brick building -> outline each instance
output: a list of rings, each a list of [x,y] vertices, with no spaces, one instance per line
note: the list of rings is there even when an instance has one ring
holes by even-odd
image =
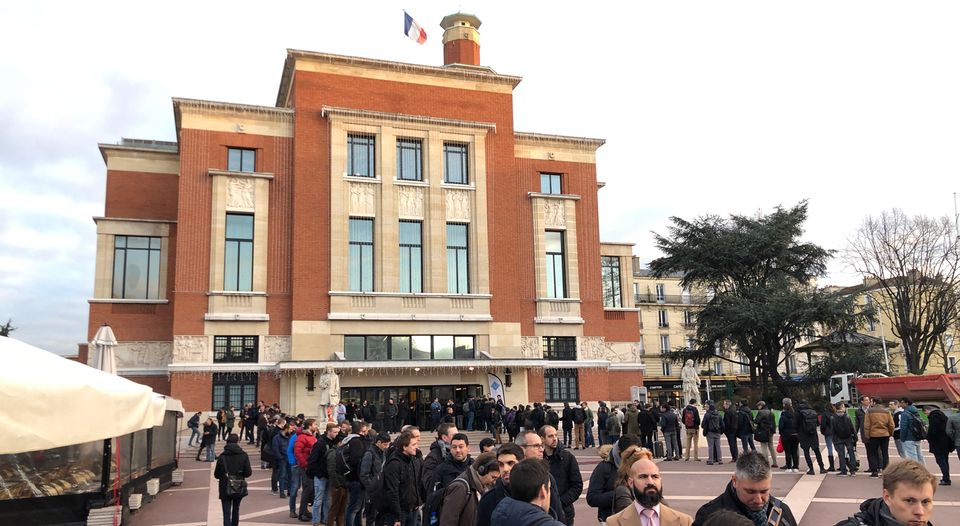
[[[522,79],[479,65],[479,19],[462,13],[444,17],[444,65],[435,67],[288,49],[275,107],[174,98],[177,142],[126,140],[117,145],[99,145],[107,168],[105,216],[95,218],[98,236],[95,293],[90,302],[89,333],[108,322],[120,341],[116,351],[121,374],[179,398],[190,411],[258,400],[277,401],[288,411],[317,414],[320,376],[330,366],[338,374],[342,397],[380,400],[388,396],[405,400],[460,399],[503,385],[506,402],[629,399],[630,385],[642,385],[639,322],[631,289],[631,245],[600,243],[595,153],[604,140],[515,131],[513,124],[513,90]]]

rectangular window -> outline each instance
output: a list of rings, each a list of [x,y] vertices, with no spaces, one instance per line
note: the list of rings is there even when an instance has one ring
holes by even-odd
[[[397,179],[411,181],[422,181],[422,140],[409,138],[398,138],[396,143],[397,145]]]
[[[722,363],[719,361],[715,361],[714,364],[714,374],[717,375],[721,375],[723,374]]]
[[[213,373],[212,392],[213,409],[218,409],[226,407],[242,408],[246,403],[255,404],[257,400],[257,384],[258,378],[257,373]]]
[[[669,327],[668,311],[664,310],[658,310],[658,326],[661,328],[665,328]]]
[[[373,250],[374,224],[373,219],[363,218],[349,218],[349,290],[360,292],[373,292],[374,258]]]
[[[540,176],[541,188],[540,192],[544,194],[552,194],[557,195],[562,193],[561,186],[561,175],[554,173],[541,173]]]
[[[740,353],[738,358],[741,363],[739,369],[741,374],[749,374],[750,370],[749,364],[746,356],[742,353]]]
[[[379,335],[364,336],[350,335],[344,337],[344,359],[352,361],[421,360],[475,360],[475,336],[438,335],[437,336],[421,335],[410,336],[404,335],[385,336]]]
[[[115,236],[113,287],[112,297],[119,299],[159,299],[161,237],[123,236]]]
[[[663,374],[664,376],[668,376],[672,374],[672,368],[671,363],[665,361],[663,362],[662,363],[662,368]]]
[[[549,360],[577,360],[576,343],[576,337],[553,337],[547,336],[542,338],[543,352],[543,358]]]
[[[219,363],[242,362],[258,362],[259,358],[258,353],[258,346],[259,338],[256,336],[214,336],[214,362]]]
[[[455,184],[468,184],[468,171],[467,148],[467,144],[451,143],[444,143],[444,182]]]
[[[348,149],[347,174],[360,177],[375,177],[375,137],[370,135],[350,134],[348,137]]]
[[[655,284],[656,300],[658,302],[665,302],[665,285],[661,283]]]
[[[786,373],[789,375],[797,374],[797,363],[795,355],[791,355],[787,360],[786,367]]]
[[[957,374],[956,357],[950,356],[949,358],[948,356],[949,369],[949,373],[953,374]]]
[[[683,311],[683,323],[686,328],[692,328],[696,325],[695,314],[693,311]]]
[[[620,265],[620,258],[615,256],[601,256],[602,283],[604,307],[612,307],[617,308],[622,307],[621,290]]]
[[[660,335],[660,340],[661,354],[665,354],[670,352],[670,348],[669,335]]]
[[[545,231],[546,251],[547,298],[563,298],[567,297],[565,291],[565,246],[564,233],[559,231]]]
[[[547,369],[544,371],[545,391],[545,401],[554,403],[557,402],[579,402],[578,375],[577,369]]]
[[[422,285],[422,223],[418,221],[400,221],[399,228],[400,260],[399,264],[400,276],[400,292],[411,293],[418,293],[423,292]]]
[[[695,347],[695,343],[694,338],[690,337],[686,337],[686,349],[687,351],[691,351]]]
[[[255,167],[256,151],[252,149],[228,148],[228,170],[238,172],[255,172]]]
[[[447,265],[448,292],[464,294],[469,293],[468,266],[468,228],[467,224],[451,223],[446,223]]]
[[[239,214],[227,213],[226,218],[224,276],[224,291],[252,291],[254,216],[247,214]]]

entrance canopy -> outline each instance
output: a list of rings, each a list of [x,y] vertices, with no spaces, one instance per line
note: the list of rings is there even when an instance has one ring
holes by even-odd
[[[111,438],[162,424],[168,403],[166,398],[153,393],[151,388],[70,360],[12,338],[0,337],[0,414],[0,455],[47,449]]]

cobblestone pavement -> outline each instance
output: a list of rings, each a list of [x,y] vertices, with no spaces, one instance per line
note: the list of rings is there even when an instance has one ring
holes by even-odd
[[[881,481],[864,475],[853,477],[839,477],[834,474],[816,475],[788,474],[776,469],[773,481],[773,494],[787,502],[803,526],[829,526],[856,512],[862,500],[881,494]],[[167,489],[132,515],[129,523],[133,526],[217,526],[223,523],[212,464],[195,461],[196,448],[186,447],[188,433],[182,437],[181,463],[184,470],[184,484]],[[671,507],[693,515],[699,507],[723,491],[733,471],[733,463],[711,466],[691,460],[687,461],[661,462],[665,497]],[[241,525],[282,524],[305,524],[289,517],[287,500],[270,494],[270,470],[260,470],[259,453],[253,446],[243,443],[243,447],[250,455],[254,475],[248,480],[249,494],[241,504]],[[951,470],[958,485],[937,487],[936,503],[932,522],[937,525],[960,524],[960,461],[954,453],[951,459]],[[585,483],[584,496],[576,503],[576,525],[589,526],[597,524],[596,509],[587,506],[585,496],[590,476],[599,459],[595,448],[572,452],[577,456]],[[925,458],[927,467],[939,478],[940,472],[929,452]],[[484,434],[468,433],[471,437],[472,455],[477,455],[477,444]],[[425,435],[420,447],[426,454],[430,444]],[[706,443],[701,439],[700,458],[706,458]],[[858,451],[862,464],[866,465],[865,452],[861,445]],[[899,458],[891,443],[890,454],[891,462]],[[218,442],[218,449],[222,449],[224,442]]]

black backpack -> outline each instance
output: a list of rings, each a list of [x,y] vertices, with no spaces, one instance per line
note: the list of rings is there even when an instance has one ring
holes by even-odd
[[[365,488],[367,501],[372,504],[377,511],[385,511],[386,507],[386,496],[384,493],[384,477],[386,464],[393,456],[396,450],[391,446],[383,455],[383,460],[380,471],[375,479],[369,487]]]
[[[928,428],[927,423],[920,419],[918,415],[914,414],[911,414],[911,430],[915,441],[926,440],[928,437]]]
[[[556,411],[552,410],[546,413],[545,422],[548,426],[549,425],[556,427],[559,423],[559,416]]]
[[[446,488],[440,487],[440,482],[436,482],[434,486],[433,491],[427,499],[423,506],[422,517],[422,526],[437,526],[439,525]],[[458,477],[451,482],[451,484],[459,482],[467,486],[468,500],[471,496],[472,490],[466,480]]]
[[[351,474],[352,470],[348,461],[349,453],[350,453],[349,449],[353,440],[362,440],[363,438],[357,435],[345,442],[337,448],[336,467],[337,473],[345,477]]]
[[[720,418],[721,418],[719,414],[714,413],[710,418],[707,428],[708,432],[713,433],[721,433],[721,423]]]
[[[819,424],[816,412],[810,409],[802,411],[803,423],[803,430],[808,434],[816,434]]]

